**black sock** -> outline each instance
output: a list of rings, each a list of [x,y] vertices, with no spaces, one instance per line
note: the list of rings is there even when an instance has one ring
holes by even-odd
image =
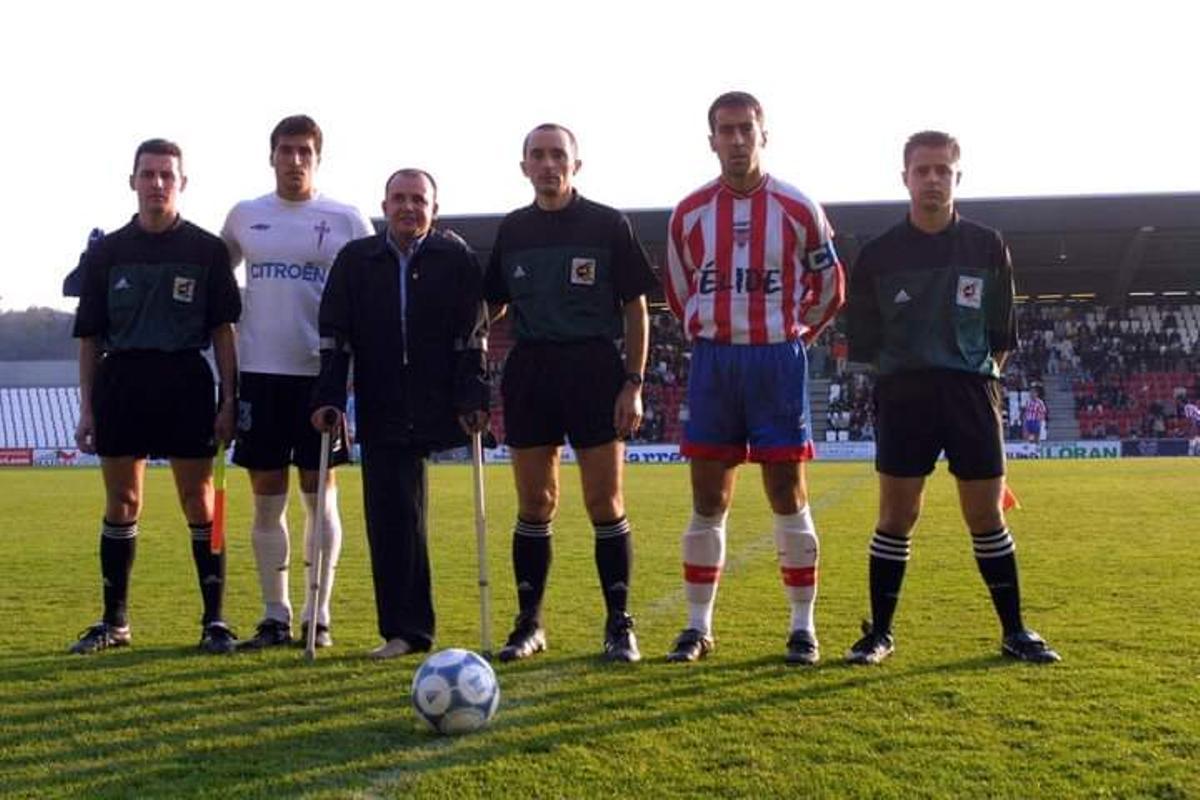
[[[595,560],[609,618],[625,613],[627,608],[632,557],[631,528],[627,518],[623,516],[611,522],[594,523],[595,539]]]
[[[540,624],[540,613],[552,557],[551,538],[551,522],[529,522],[518,518],[514,531],[512,556],[517,588],[520,613],[522,618]]]
[[[999,617],[1005,634],[1009,634],[1022,630],[1024,626],[1021,617],[1019,585],[1014,542],[1006,527],[992,532],[972,535],[973,548],[979,570],[990,592],[994,606]]]
[[[212,523],[208,523],[201,525],[189,525],[192,538],[192,549],[203,605],[202,623],[206,625],[210,623],[223,620],[222,610],[226,562],[224,548],[220,554],[212,554],[211,549]]]
[[[136,553],[137,521],[121,524],[113,524],[104,519],[100,539],[100,557],[103,585],[104,623],[115,626],[124,626],[128,624],[127,607],[130,577]]]
[[[869,576],[873,631],[890,632],[907,564],[911,554],[911,538],[896,536],[876,530],[870,544]]]

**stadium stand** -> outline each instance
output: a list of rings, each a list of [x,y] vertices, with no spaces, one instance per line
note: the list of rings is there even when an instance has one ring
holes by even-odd
[[[75,446],[74,433],[78,421],[79,391],[77,387],[28,387],[0,388],[0,448],[70,448]]]
[[[642,429],[634,441],[650,443],[667,442],[678,442],[682,435],[681,411],[686,407],[686,385],[690,367],[690,353],[679,322],[666,310],[650,315],[650,350],[647,360],[643,398],[645,416]]]

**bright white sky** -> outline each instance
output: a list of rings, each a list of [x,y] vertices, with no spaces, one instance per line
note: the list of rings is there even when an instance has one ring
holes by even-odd
[[[355,0],[71,3],[47,0],[8,5],[0,38],[0,152],[5,157],[0,310],[42,305],[73,309],[58,293],[94,225],[110,230],[126,222],[136,207],[127,183],[133,150],[142,139],[163,135],[182,144],[190,184],[182,199],[185,216],[215,232],[233,202],[272,190],[267,134],[287,113],[309,113],[322,125],[327,140],[318,184],[325,193],[378,215],[384,177],[399,166],[421,166],[436,174],[443,214],[502,212],[531,201],[532,191],[518,171],[521,138],[536,122],[559,121],[578,133],[584,166],[577,183],[592,198],[624,208],[667,207],[716,174],[716,160],[707,148],[705,110],[717,93],[739,87],[757,95],[767,110],[766,167],[823,202],[901,198],[899,151],[908,133],[929,127],[953,131],[964,144],[964,197],[1200,190],[1200,126],[1197,109],[1200,4],[1181,2],[869,2],[584,0],[556,2],[439,0],[368,3]]]

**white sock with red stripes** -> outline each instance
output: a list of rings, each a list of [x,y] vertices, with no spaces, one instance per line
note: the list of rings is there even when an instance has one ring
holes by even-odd
[[[784,586],[791,605],[791,630],[805,630],[815,633],[814,608],[817,590],[819,544],[810,509],[807,505],[794,514],[786,515],[775,514],[774,534]]]
[[[711,633],[716,592],[725,557],[726,523],[727,513],[709,517],[694,513],[682,538],[685,590],[689,608],[688,628],[699,630],[706,634]]]

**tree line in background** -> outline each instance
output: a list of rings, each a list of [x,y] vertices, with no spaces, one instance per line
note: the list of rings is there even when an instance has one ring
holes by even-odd
[[[72,337],[73,313],[42,307],[32,307],[22,311],[0,311],[0,361],[52,360],[75,359],[78,355],[78,344]]]

